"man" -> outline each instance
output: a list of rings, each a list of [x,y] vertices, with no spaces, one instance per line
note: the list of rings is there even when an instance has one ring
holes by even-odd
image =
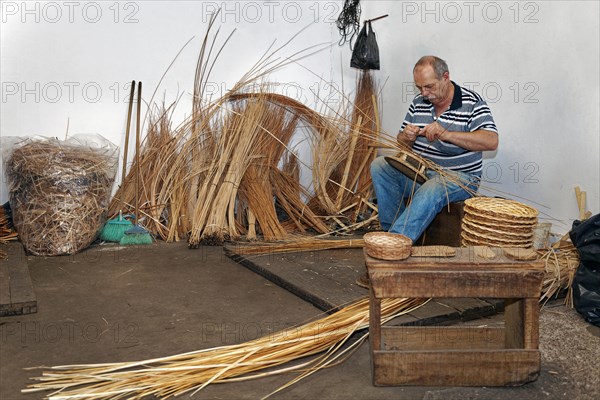
[[[447,204],[467,199],[472,195],[464,186],[474,192],[478,189],[482,168],[482,151],[494,151],[498,144],[498,134],[490,109],[480,95],[451,81],[446,61],[434,56],[424,56],[416,64],[413,70],[414,84],[420,92],[412,101],[397,138],[399,142],[408,145],[418,154],[438,164],[450,177],[444,177],[435,171],[427,170],[428,180],[420,186],[392,166],[382,157],[376,158],[371,165],[371,174],[378,205],[380,223],[383,230],[403,234],[414,242],[418,239],[435,217]],[[405,200],[412,194],[410,206],[406,207]],[[357,283],[364,286],[365,277],[360,277]]]
[[[424,56],[416,63],[413,72],[414,84],[421,93],[414,98],[398,134],[398,141],[412,147],[416,153],[434,162],[473,190],[477,190],[482,168],[482,151],[495,150],[498,146],[498,132],[491,112],[483,98],[475,92],[459,86],[450,80],[450,74],[446,61],[434,56]],[[371,175],[377,198],[381,227],[387,231],[404,234],[414,241],[418,239],[437,214],[449,203],[464,200],[471,197],[470,193],[450,179],[440,178],[438,172],[427,171],[428,180],[415,188],[410,207],[406,207],[404,201],[412,191],[413,181],[387,163],[383,157],[379,157],[371,164]]]

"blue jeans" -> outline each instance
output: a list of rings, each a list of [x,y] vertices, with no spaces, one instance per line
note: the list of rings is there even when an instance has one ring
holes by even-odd
[[[450,179],[445,178],[435,171],[427,170],[426,174],[429,178],[424,184],[418,184],[393,167],[382,157],[377,157],[371,165],[371,175],[377,201],[380,224],[383,230],[404,235],[412,239],[413,243],[418,239],[440,211],[450,203],[464,200],[473,196],[454,181],[458,181],[464,186],[475,192],[478,188],[480,180],[478,175],[446,170],[445,172],[451,175]],[[405,202],[409,197],[413,197],[408,208]]]

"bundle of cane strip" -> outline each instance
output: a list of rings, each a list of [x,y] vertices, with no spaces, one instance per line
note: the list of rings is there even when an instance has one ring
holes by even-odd
[[[48,399],[62,400],[82,398],[107,399],[140,399],[146,396],[155,396],[163,398],[198,392],[209,384],[248,380],[299,370],[302,374],[290,382],[287,386],[316,371],[338,362],[345,357],[366,338],[367,333],[359,340],[350,345],[347,340],[356,332],[369,326],[369,301],[365,298],[349,305],[337,312],[318,320],[294,327],[245,343],[202,350],[156,359],[120,363],[58,366],[45,371],[41,377],[35,378],[38,382],[22,392],[55,391],[48,395]],[[412,311],[426,303],[424,299],[386,299],[382,304],[381,316],[383,322]],[[266,372],[258,372],[272,367],[280,367]],[[292,365],[284,365],[300,359],[305,359]],[[317,356],[306,360],[306,356]]]

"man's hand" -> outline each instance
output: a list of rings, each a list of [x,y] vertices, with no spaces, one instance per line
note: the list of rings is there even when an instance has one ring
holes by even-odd
[[[425,136],[430,143],[436,140],[443,140],[443,135],[447,132],[438,122],[434,122],[424,127],[421,131],[421,135]]]
[[[415,125],[407,125],[403,131],[398,134],[397,138],[398,142],[407,144],[412,145],[416,139],[421,133],[421,129],[417,126]]]

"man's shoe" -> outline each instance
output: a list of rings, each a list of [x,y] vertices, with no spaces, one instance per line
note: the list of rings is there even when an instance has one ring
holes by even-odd
[[[368,278],[368,273],[365,273],[357,278],[355,282],[358,286],[368,289],[370,285],[369,276]]]

